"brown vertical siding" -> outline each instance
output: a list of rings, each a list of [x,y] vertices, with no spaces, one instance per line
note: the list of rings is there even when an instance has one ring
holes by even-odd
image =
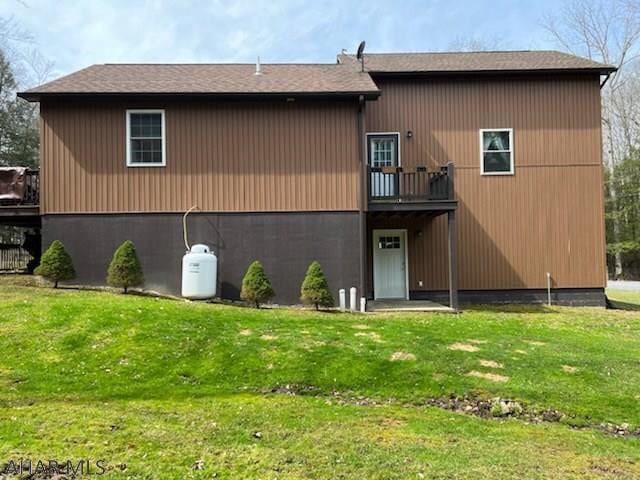
[[[555,288],[604,287],[606,279],[604,236],[599,85],[596,78],[569,78],[511,80],[376,80],[384,94],[378,101],[370,104],[367,111],[368,131],[401,131],[401,158],[404,166],[427,165],[434,166],[452,162],[456,165],[456,192],[459,203],[458,232],[459,285],[462,290],[546,288],[546,271],[552,274]],[[439,290],[447,287],[446,217],[429,220],[375,220],[376,228],[409,228],[410,290]],[[480,176],[479,128],[514,128],[514,154],[515,176]],[[413,139],[405,138],[406,130],[413,130]]]
[[[254,103],[174,103],[148,106],[165,109],[167,134],[167,167],[127,168],[125,158],[125,110],[142,106],[100,102],[96,103],[43,103],[41,111],[43,184],[42,213],[157,212],[183,211],[196,203],[204,211],[243,211],[356,210],[358,206],[358,139],[355,103],[338,102]]]

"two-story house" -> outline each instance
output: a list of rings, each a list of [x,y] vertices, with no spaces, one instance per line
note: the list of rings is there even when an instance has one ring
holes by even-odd
[[[74,257],[79,282],[101,284],[113,250],[127,238],[136,243],[149,289],[179,293],[181,260],[184,250],[181,221],[184,211],[197,204],[198,210],[189,217],[189,238],[210,245],[219,258],[219,295],[237,299],[243,273],[252,260],[261,259],[271,277],[279,303],[296,303],[306,267],[312,260],[320,260],[333,290],[355,286],[369,298],[425,299],[480,302],[533,302],[545,300],[550,284],[555,302],[604,305],[605,263],[600,84],[615,68],[554,51],[366,54],[361,58],[343,53],[336,64],[197,64],[95,65],[20,94],[25,100],[41,102],[41,209],[44,246],[59,238]]]

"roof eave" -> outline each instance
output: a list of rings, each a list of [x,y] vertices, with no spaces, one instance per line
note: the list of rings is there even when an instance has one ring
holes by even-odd
[[[241,100],[239,99],[276,99],[299,98],[309,99],[318,98],[356,98],[362,95],[368,100],[376,100],[381,94],[381,90],[352,91],[303,92],[39,92],[35,91],[17,92],[18,97],[30,102],[39,102],[46,99],[83,98],[93,98],[98,97],[106,99],[115,98],[149,98],[184,97]]]
[[[538,75],[551,74],[555,75],[560,74],[589,74],[608,75],[617,71],[617,67],[605,66],[607,67],[597,68],[566,69],[561,68],[555,69],[514,69],[508,70],[504,69],[482,70],[458,70],[414,71],[403,71],[399,70],[395,71],[385,70],[366,70],[370,75],[379,77],[384,76],[412,76],[416,77],[423,76],[489,76],[512,75]]]

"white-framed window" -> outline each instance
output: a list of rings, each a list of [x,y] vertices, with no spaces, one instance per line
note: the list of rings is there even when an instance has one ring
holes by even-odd
[[[481,175],[510,175],[514,174],[514,159],[513,128],[501,128],[499,129],[481,129],[479,134],[480,138],[480,153]]]
[[[165,111],[161,109],[128,109],[126,112],[126,163],[128,167],[162,167],[166,165],[166,144]]]

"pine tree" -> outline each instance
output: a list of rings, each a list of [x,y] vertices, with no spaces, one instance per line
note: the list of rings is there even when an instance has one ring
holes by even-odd
[[[14,70],[4,51],[0,47],[0,166],[11,166],[36,167],[39,161],[38,157],[39,141],[38,115],[36,106],[16,97],[15,92],[20,89]]]
[[[256,260],[250,265],[245,274],[242,281],[241,298],[246,301],[254,303],[256,308],[260,308],[260,304],[273,297],[275,293],[265,272],[262,263]]]
[[[144,282],[143,274],[141,265],[137,255],[135,247],[132,241],[128,240],[118,247],[108,268],[107,283],[111,286],[124,288],[125,295],[129,287],[142,286]]]
[[[75,278],[76,274],[73,265],[71,257],[65,249],[62,243],[58,240],[54,240],[42,256],[40,265],[35,269],[34,273],[54,282],[54,288],[58,288],[58,282]]]
[[[334,306],[334,299],[329,289],[327,281],[319,262],[313,261],[309,266],[301,288],[301,302],[309,304],[313,304],[317,310],[321,307],[330,307]]]

